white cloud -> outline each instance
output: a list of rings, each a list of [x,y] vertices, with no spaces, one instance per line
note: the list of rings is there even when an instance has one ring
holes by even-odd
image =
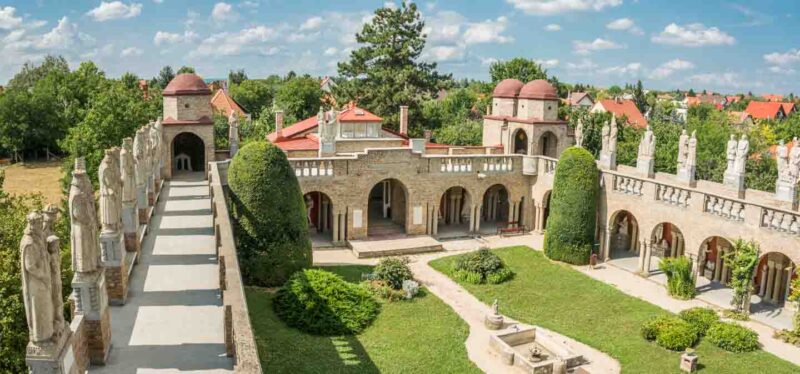
[[[598,38],[593,41],[589,42],[585,41],[573,41],[573,49],[576,54],[583,55],[587,55],[594,51],[606,50],[615,49],[621,49],[625,48],[625,46],[612,41],[606,39]]]
[[[596,69],[597,65],[589,59],[585,58],[580,61],[576,62],[567,63],[567,69],[571,70],[580,71],[584,71]]]
[[[140,56],[143,54],[143,50],[140,49],[135,47],[130,47],[122,50],[120,54],[121,57],[133,57]]]
[[[250,9],[254,8],[258,8],[260,5],[261,4],[257,1],[246,0],[239,3],[239,7],[244,8],[250,8]]]
[[[772,66],[768,68],[768,70],[774,73],[781,74],[795,74],[796,70],[792,68],[790,68],[779,66]]]
[[[397,7],[397,5],[392,1],[385,1],[383,5],[384,8],[392,9],[396,9]]]
[[[0,29],[7,30],[14,29],[22,25],[22,18],[15,15],[16,8],[9,6],[4,7],[0,8]]]
[[[219,2],[214,5],[211,14],[211,16],[214,21],[219,23],[236,20],[238,18],[238,14],[233,10],[233,6],[227,3],[223,2]]]
[[[614,66],[602,69],[601,68],[598,72],[602,74],[631,75],[635,75],[640,71],[642,67],[641,63],[635,62],[624,65],[620,66]]]
[[[459,13],[454,11],[441,11],[432,16],[426,18],[426,26],[423,32],[428,36],[428,40],[433,43],[440,42],[456,42],[462,36],[461,28],[466,22],[466,18]]]
[[[224,32],[212,35],[201,42],[197,49],[191,52],[191,56],[225,56],[236,55],[244,53],[250,53],[269,54],[272,46],[266,45],[267,42],[274,40],[280,35],[277,30],[263,26],[255,26],[249,28],[243,29],[235,33]]]
[[[661,65],[655,69],[650,73],[650,78],[653,79],[660,80],[665,79],[671,76],[675,71],[688,70],[692,69],[696,66],[691,62],[679,59],[673,59]]]
[[[159,4],[163,3],[165,1],[163,0],[153,0],[154,3]]]
[[[693,75],[687,79],[688,81],[694,83],[699,83],[707,85],[714,85],[722,87],[738,88],[744,86],[744,82],[737,73],[731,72],[726,72],[724,73],[706,73]],[[763,84],[757,81],[753,82],[748,80],[747,83],[750,86],[760,86]]]
[[[551,68],[555,67],[559,65],[559,60],[557,59],[548,59],[546,60],[536,60],[536,64],[537,63],[543,67],[547,68]]]
[[[104,57],[111,56],[114,52],[114,44],[107,44],[100,48],[95,48],[88,51],[80,55],[80,58],[84,60],[94,59],[98,57]]]
[[[672,22],[659,34],[652,37],[651,40],[656,43],[671,45],[677,45],[689,47],[697,47],[713,45],[732,45],[736,42],[735,38],[715,27],[707,27],[700,23],[696,23],[685,25],[678,25]]]
[[[191,42],[197,40],[198,35],[192,31],[186,30],[184,34],[174,33],[162,31],[157,31],[154,37],[153,41],[156,46],[172,44],[176,44],[186,42]]]
[[[495,20],[487,20],[482,22],[472,23],[468,24],[464,36],[463,40],[465,44],[494,43],[507,43],[513,41],[513,37],[502,35],[507,27],[508,19],[502,15]]]
[[[324,55],[329,56],[333,56],[337,54],[338,53],[338,49],[334,47],[329,47],[324,51]]]
[[[34,42],[34,46],[39,49],[67,49],[73,45],[77,36],[78,36],[77,25],[73,23],[70,23],[67,17],[62,17],[56,26],[48,32],[42,35],[39,39]]]
[[[794,64],[800,62],[800,49],[793,49],[783,53],[776,52],[764,55],[763,57],[765,61],[771,64],[783,66]]]
[[[544,29],[547,31],[559,31],[561,30],[561,26],[558,24],[547,24]]]
[[[486,58],[481,58],[481,64],[484,66],[489,66],[500,61],[496,58],[490,57]]]
[[[315,30],[319,29],[323,22],[323,21],[322,17],[316,16],[312,16],[314,17],[309,18],[300,26],[300,30],[303,31],[311,30]]]
[[[99,6],[85,13],[96,21],[101,22],[112,20],[132,18],[138,16],[141,12],[143,4],[137,3],[126,4],[119,1],[107,2],[103,1]]]
[[[623,0],[505,0],[509,3],[513,5],[515,9],[521,10],[527,14],[532,15],[549,15],[577,11],[599,11],[608,8],[622,5]]]
[[[444,62],[460,60],[464,58],[465,54],[465,50],[458,46],[436,46],[429,48],[426,52],[426,58],[438,62]]]
[[[635,23],[632,19],[628,18],[621,18],[611,22],[606,25],[606,28],[613,30],[623,31],[627,31],[631,33],[636,35],[640,35],[645,34]]]

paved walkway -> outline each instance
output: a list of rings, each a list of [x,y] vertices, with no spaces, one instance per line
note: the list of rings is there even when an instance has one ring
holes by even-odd
[[[132,273],[127,305],[111,308],[112,348],[106,367],[93,367],[92,373],[173,373],[187,371],[198,373],[232,373],[233,361],[225,355],[223,324],[223,310],[218,287],[218,270],[208,183],[202,179],[202,173],[194,173],[165,182],[149,231],[143,243],[142,256]]]

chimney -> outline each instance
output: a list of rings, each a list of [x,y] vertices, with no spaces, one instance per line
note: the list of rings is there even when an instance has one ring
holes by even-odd
[[[276,110],[275,113],[276,136],[276,139],[280,139],[283,138],[282,132],[283,130],[283,111],[281,110]]]
[[[431,135],[431,130],[427,129],[425,130],[424,131],[424,138],[426,142],[426,143],[430,143]]]
[[[399,130],[400,134],[405,135],[409,134],[408,133],[408,106],[400,106],[400,126]]]

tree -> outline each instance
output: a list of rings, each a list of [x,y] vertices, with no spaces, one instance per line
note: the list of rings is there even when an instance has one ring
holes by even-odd
[[[634,103],[641,113],[646,114],[649,108],[641,80],[638,80],[636,85],[634,89]]]
[[[228,172],[231,195],[231,209],[242,268],[243,275],[249,285],[274,286],[283,284],[292,273],[311,266],[312,260],[306,210],[299,184],[284,152],[272,144],[262,140],[251,142],[240,149],[233,159]]]
[[[290,79],[278,88],[275,94],[275,105],[284,111],[288,120],[301,120],[315,115],[318,111],[321,103],[322,91],[317,80],[308,76],[303,76]]]
[[[504,79],[516,79],[524,83],[539,79],[547,79],[547,71],[541,67],[541,65],[534,60],[517,57],[507,61],[501,61],[495,62],[490,65],[490,75],[492,79],[492,83],[496,84]]]
[[[467,120],[459,124],[449,124],[442,127],[437,131],[435,133],[435,139],[438,144],[461,145],[467,146],[472,145],[481,145],[482,137],[483,125],[481,121],[473,120]]]
[[[749,300],[753,287],[752,283],[753,273],[759,259],[759,245],[753,241],[748,242],[738,238],[733,244],[733,251],[730,252],[723,256],[726,266],[731,269],[732,273],[729,285],[733,290],[733,296],[731,303],[736,313],[741,315],[745,315],[749,314]]]
[[[175,78],[175,74],[172,67],[167,65],[162,68],[159,73],[157,78],[158,86],[163,89],[167,86],[171,80]]]
[[[607,92],[610,96],[615,97],[621,95],[623,92],[622,88],[616,85],[613,85],[607,89]]]
[[[422,132],[421,103],[433,97],[450,79],[449,75],[443,76],[436,72],[436,63],[419,61],[425,46],[426,37],[423,31],[424,25],[415,3],[403,2],[401,6],[394,8],[379,8],[370,22],[365,24],[360,32],[356,34],[356,40],[362,46],[351,52],[349,61],[338,63],[339,74],[345,79],[333,90],[339,102],[357,101],[359,105],[382,117],[384,125],[397,129],[399,124],[399,106],[405,105],[409,106],[409,131],[415,137]]]
[[[267,107],[271,107],[275,96],[276,85],[271,84],[264,80],[246,80],[238,84],[229,85],[229,92],[232,98],[248,113],[252,114],[254,118],[258,118],[261,112]]]
[[[184,64],[177,72],[177,74],[183,74],[188,73],[195,74],[196,72],[194,68],[190,66],[185,66]]]
[[[230,71],[228,77],[228,84],[231,85],[237,85],[248,79],[244,69],[240,69],[235,71],[233,70]]]
[[[544,241],[544,251],[548,258],[573,264],[584,264],[588,263],[594,242],[594,238],[596,219],[597,199],[599,191],[599,173],[594,159],[589,152],[579,147],[571,147],[564,151],[557,166],[550,205],[550,213],[546,224],[547,228]]]

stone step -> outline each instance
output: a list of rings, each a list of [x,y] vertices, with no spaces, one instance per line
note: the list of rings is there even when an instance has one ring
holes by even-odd
[[[372,258],[390,256],[408,255],[412,254],[443,251],[443,247],[441,243],[435,239],[427,235],[425,236],[409,236],[386,239],[348,240],[348,245],[353,251],[357,258]]]

